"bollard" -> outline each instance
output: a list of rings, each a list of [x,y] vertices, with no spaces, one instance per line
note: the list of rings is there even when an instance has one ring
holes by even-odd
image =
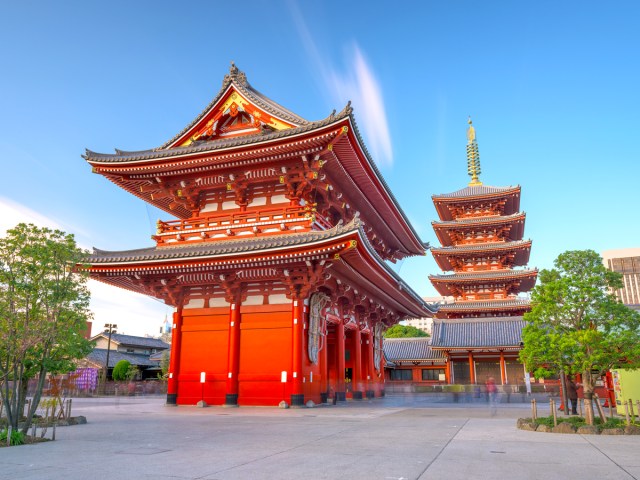
[[[56,426],[57,422],[54,422],[53,424],[52,437],[52,441],[55,441],[56,430]]]
[[[624,408],[625,409],[626,425],[629,426],[630,424],[630,420],[628,404],[627,402],[623,402]]]
[[[9,424],[7,432],[7,446],[10,446],[11,444],[11,440],[12,428]]]
[[[69,419],[71,418],[71,414],[72,400],[70,397],[67,402],[67,412],[66,416],[68,420]]]
[[[583,405],[584,399],[582,399],[582,403],[580,398],[577,399],[578,415],[582,417],[583,415]]]
[[[629,410],[631,421],[635,421],[634,420],[635,415],[634,410],[633,402],[630,398],[628,401],[629,406]]]
[[[558,422],[557,423],[557,418],[556,405],[554,400],[552,399],[550,399],[550,406],[551,412],[553,416],[554,426],[557,426]]]
[[[532,409],[532,420],[535,422],[537,419],[537,404],[536,399],[532,399],[531,401]]]
[[[595,402],[598,410],[598,413],[600,417],[602,423],[606,423],[606,419],[603,408],[600,402],[598,395],[594,393]]]
[[[612,418],[613,418],[613,402],[611,401],[608,402],[609,406],[609,417]]]

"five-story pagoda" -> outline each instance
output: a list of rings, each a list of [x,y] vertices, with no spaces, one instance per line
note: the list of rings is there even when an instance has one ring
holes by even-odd
[[[446,352],[448,358],[449,378],[451,383],[477,383],[491,376],[503,383],[515,383],[523,378],[523,367],[516,361],[524,323],[522,315],[530,309],[529,300],[518,295],[533,288],[538,270],[514,269],[528,265],[531,240],[523,240],[525,213],[520,211],[520,186],[494,187],[485,185],[479,180],[480,162],[475,130],[469,119],[467,152],[468,172],[472,179],[467,187],[452,193],[431,196],[440,220],[432,223],[441,247],[430,249],[438,265],[444,272],[454,272],[428,277],[441,295],[453,298],[453,302],[441,305],[434,322],[432,348]]]
[[[202,399],[209,404],[242,405],[276,405],[284,399],[294,405],[325,401],[330,393],[338,400],[384,395],[382,331],[403,318],[432,316],[435,310],[428,305],[391,270],[386,262],[424,253],[427,246],[420,240],[369,155],[358,132],[350,105],[320,121],[307,121],[258,92],[248,82],[245,74],[233,65],[218,94],[190,124],[159,148],[135,152],[116,150],[115,155],[87,151],[85,157],[94,170],[122,188],[178,218],[159,222],[154,247],[118,252],[96,250],[89,260],[90,276],[104,282],[155,297],[175,307],[167,400],[168,404],[194,404]]]

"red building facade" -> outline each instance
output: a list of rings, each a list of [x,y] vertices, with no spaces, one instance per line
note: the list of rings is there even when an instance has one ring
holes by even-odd
[[[382,331],[405,317],[432,316],[435,312],[388,267],[387,262],[425,253],[426,245],[419,239],[369,155],[358,132],[350,105],[322,120],[310,123],[251,88],[244,73],[233,65],[216,97],[186,128],[159,148],[144,151],[103,154],[87,151],[85,157],[95,173],[101,174],[118,186],[174,216],[175,220],[159,221],[154,247],[118,252],[95,250],[89,261],[90,276],[100,281],[155,297],[174,307],[168,404],[194,404],[201,400],[211,404],[240,405],[277,405],[282,399],[299,406],[310,400],[317,403],[334,394],[338,400],[384,395]]]
[[[480,161],[474,126],[469,122],[467,152],[468,172],[472,179],[467,187],[452,193],[431,196],[440,220],[432,223],[441,247],[430,249],[440,269],[448,273],[428,277],[441,295],[453,297],[454,301],[440,306],[434,322],[432,348],[446,353],[448,360],[448,378],[451,383],[480,383],[490,376],[503,383],[521,383],[524,376],[523,368],[517,359],[524,322],[522,317],[530,308],[529,300],[517,295],[534,287],[538,271],[524,268],[528,263],[531,245],[531,240],[523,240],[525,213],[520,211],[520,186],[497,187],[485,186],[479,181]]]

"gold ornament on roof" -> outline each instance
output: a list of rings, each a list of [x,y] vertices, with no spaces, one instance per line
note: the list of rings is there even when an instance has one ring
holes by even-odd
[[[467,151],[468,175],[471,176],[471,181],[469,182],[469,186],[479,186],[483,184],[479,181],[479,176],[481,172],[480,163],[480,159],[478,147],[476,140],[476,135],[475,128],[473,127],[471,118],[469,117],[468,121],[469,127],[467,131],[467,137],[468,141],[466,149]]]

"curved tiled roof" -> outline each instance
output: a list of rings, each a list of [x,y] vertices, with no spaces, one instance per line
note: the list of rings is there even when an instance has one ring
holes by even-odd
[[[439,227],[464,227],[468,225],[487,224],[502,223],[510,223],[526,216],[524,212],[518,212],[510,215],[497,215],[457,219],[445,221],[433,221],[432,224],[434,228]]]
[[[514,270],[492,271],[486,271],[462,273],[431,275],[428,277],[433,280],[452,281],[475,281],[487,279],[516,278],[533,275],[537,275],[537,270],[532,270],[527,269],[523,270]]]
[[[261,143],[293,136],[335,123],[351,116],[352,108],[348,104],[341,112],[316,122],[306,122],[303,126],[286,129],[266,134],[258,134],[208,141],[200,143],[196,142],[187,146],[165,149],[152,149],[137,151],[125,151],[116,149],[116,154],[111,154],[94,152],[88,149],[82,157],[91,163],[113,163],[136,162],[148,160],[157,160],[165,158],[176,157],[198,153],[206,153],[227,148]]]
[[[182,258],[194,258],[235,253],[243,253],[304,244],[335,237],[358,229],[362,223],[356,218],[345,225],[340,224],[328,230],[321,231],[317,230],[301,233],[291,233],[278,235],[214,241],[192,245],[169,246],[120,251],[105,251],[94,248],[94,253],[88,257],[87,263],[91,264],[166,260]]]
[[[446,356],[442,351],[431,350],[431,338],[419,337],[415,338],[385,338],[383,341],[384,356],[392,362],[411,361],[421,361],[425,360],[446,361]]]
[[[262,108],[267,112],[297,125],[303,125],[311,123],[265,96],[250,85],[244,72],[240,71],[232,61],[229,74],[224,76],[221,89],[214,98],[193,121],[180,132],[160,147],[160,149],[166,148],[177,140],[197,124],[210,110],[220,99],[232,85],[244,96],[258,106]]]
[[[461,301],[445,304],[441,304],[439,308],[442,311],[472,310],[473,311],[481,309],[488,309],[527,308],[530,306],[530,300],[526,299],[514,298],[513,299],[491,300],[465,301]]]
[[[531,247],[531,240],[520,240],[516,241],[502,242],[487,243],[469,244],[454,246],[432,247],[431,250],[433,254],[439,253],[448,255],[452,255],[468,253],[472,253],[476,251],[493,250],[512,250]]]
[[[526,324],[522,317],[492,317],[469,320],[451,320],[441,321],[435,320],[432,329],[432,347],[441,349],[464,348],[486,348],[509,347],[519,347],[522,340],[522,330]]]
[[[441,199],[448,199],[483,196],[491,196],[500,195],[514,191],[520,191],[520,185],[515,186],[497,187],[481,185],[482,186],[469,186],[451,193],[432,195],[432,199],[436,200]]]

